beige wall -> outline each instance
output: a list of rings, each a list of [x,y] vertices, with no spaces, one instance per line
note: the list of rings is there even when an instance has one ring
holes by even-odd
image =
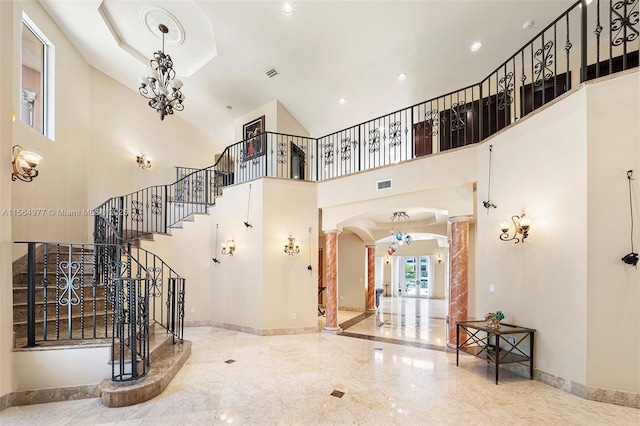
[[[222,263],[211,266],[211,320],[218,323],[247,327],[262,332],[272,330],[317,328],[317,243],[318,237],[315,183],[269,179],[263,179],[225,188],[222,197],[217,199],[216,206],[211,209],[210,246],[214,248],[216,223],[219,231],[218,245],[211,257],[217,257]],[[301,253],[293,256],[286,255],[283,250],[289,234],[300,243]],[[233,257],[225,256],[220,253],[220,243],[233,238],[237,247]],[[244,225],[249,197],[249,186],[251,184],[249,229]],[[311,253],[312,271],[307,270]],[[311,247],[309,247],[309,228],[311,228]]]
[[[285,134],[310,137],[309,133],[297,120],[286,108],[283,104],[276,100],[277,110],[277,132]]]
[[[23,10],[55,46],[55,141],[50,140],[17,119],[14,124],[13,140],[28,150],[40,154],[43,158],[38,168],[41,174],[31,183],[12,183],[17,190],[12,192],[12,206],[16,209],[26,208],[45,209],[45,216],[12,218],[13,240],[68,241],[89,241],[85,217],[65,217],[52,212],[48,209],[87,209],[87,153],[91,138],[89,130],[90,118],[89,98],[90,88],[89,66],[37,2],[26,1],[14,3],[13,20],[14,39],[12,72],[13,76],[13,91],[19,94],[21,69],[20,60],[20,35]],[[13,107],[16,112],[20,111],[19,97],[13,96]]]
[[[278,100],[274,100],[250,112],[234,119],[234,140],[229,143],[241,142],[244,138],[243,133],[243,126],[248,123],[264,115],[265,117],[265,131],[301,136],[309,136],[309,133],[286,108]]]
[[[258,329],[262,328],[264,288],[263,283],[263,200],[264,179],[223,188],[223,197],[216,198],[216,205],[210,211],[211,226],[210,247],[215,246],[215,229],[218,224],[218,245],[212,249],[221,263],[213,266],[211,273],[211,318],[214,322]],[[220,253],[222,243],[233,239],[236,243],[236,251],[233,256],[225,256]],[[247,218],[247,207],[250,195],[250,216],[248,221],[253,227],[248,229],[243,223]]]
[[[11,55],[4,53],[12,51],[14,38],[13,25],[13,3],[2,1],[0,7],[0,72],[0,209],[11,209],[12,190],[14,185],[9,178],[12,171],[11,164],[11,148],[13,144],[13,125],[12,121],[13,105],[13,98],[18,94],[13,90],[12,77],[12,67],[13,63]],[[0,215],[0,382],[0,397],[10,393],[15,390],[15,373],[12,367],[13,326],[12,303],[12,277],[11,272],[12,250],[11,216]]]
[[[536,369],[582,384],[586,384],[587,257],[586,139],[586,91],[579,91],[546,109],[525,118],[519,124],[478,147],[478,191],[487,188],[488,146],[493,144],[492,201],[499,206],[487,214],[479,199],[477,222],[477,278],[476,311],[479,317],[484,312],[504,311],[506,322],[536,329],[535,347]],[[523,245],[500,241],[499,223],[524,212],[531,220],[530,236]],[[495,285],[495,293],[488,293],[489,285]]]
[[[104,345],[99,347],[84,347],[52,349],[45,351],[18,351],[13,354],[13,367],[18,378],[16,386],[16,391],[73,386],[88,385],[100,383],[102,380],[111,378],[111,367],[109,363],[111,354],[111,346]]]
[[[18,2],[14,11],[14,32],[20,31],[22,7],[55,46],[55,59],[56,137],[55,142],[39,134],[18,120],[14,124],[14,139],[28,150],[35,151],[43,156],[39,177],[29,184],[22,184],[19,191],[13,191],[13,208],[45,208],[45,216],[15,218],[12,222],[14,240],[91,241],[92,223],[91,216],[61,216],[58,209],[71,210],[93,209],[110,197],[122,195],[153,185],[171,184],[175,181],[175,166],[204,167],[212,164],[213,154],[223,147],[180,118],[179,112],[161,122],[156,114],[138,94],[89,66],[36,2]],[[19,87],[19,43],[14,49],[14,90]],[[144,152],[152,162],[152,168],[144,171],[138,167],[135,156]],[[24,253],[16,251],[14,259]],[[18,111],[15,99],[14,108]]]
[[[638,225],[640,221],[640,131],[640,74],[636,72],[629,75],[586,87],[587,100],[588,140],[587,157],[588,175],[587,212],[588,228],[586,261],[588,277],[587,286],[587,346],[587,373],[586,382],[588,386],[640,393],[640,344],[638,340],[640,323],[640,270],[622,262],[620,258],[631,251],[630,242],[631,221],[629,211],[629,184],[626,174],[627,170],[633,170],[632,192],[635,229],[633,238],[636,253],[640,244]],[[605,342],[616,342],[613,347]]]
[[[354,233],[338,234],[338,273],[337,277],[338,285],[338,308],[349,308],[364,311],[366,306],[367,267],[366,263],[367,259],[365,242]]]
[[[317,328],[317,272],[318,233],[315,183],[274,179],[264,179],[264,194],[263,249],[262,254],[263,262],[263,329],[288,329]],[[293,236],[300,245],[300,254],[290,256],[284,253],[284,243],[288,241],[289,235]],[[311,261],[312,271],[306,269]],[[296,314],[296,319],[292,318],[292,314]]]

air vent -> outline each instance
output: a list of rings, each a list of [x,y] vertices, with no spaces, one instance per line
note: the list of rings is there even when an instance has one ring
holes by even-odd
[[[389,189],[392,187],[392,181],[391,179],[387,179],[389,180],[377,181],[377,191]]]
[[[279,73],[275,68],[273,68],[266,72],[266,75],[270,78],[272,78],[280,74]]]

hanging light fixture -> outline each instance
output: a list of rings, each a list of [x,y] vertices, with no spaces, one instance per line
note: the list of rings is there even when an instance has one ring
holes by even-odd
[[[391,255],[397,251],[399,245],[403,245],[405,242],[408,246],[412,241],[412,237],[407,232],[407,222],[410,218],[405,211],[398,212],[394,212],[390,219],[392,226],[390,232],[391,235],[390,240],[390,244],[387,251],[388,254]],[[393,223],[398,221],[398,231],[394,230]],[[400,229],[404,229],[403,233]]]
[[[168,33],[168,28],[163,24],[159,24],[158,28],[162,35],[162,50],[156,51],[150,61],[150,66],[147,70],[147,77],[140,76],[139,79],[141,85],[139,89],[140,94],[149,100],[148,105],[157,111],[161,122],[166,115],[173,114],[174,110],[181,111],[184,109],[183,104],[185,98],[184,94],[180,90],[183,84],[181,80],[175,78],[176,74],[173,68],[173,63],[170,55],[164,54],[164,48],[165,34]]]

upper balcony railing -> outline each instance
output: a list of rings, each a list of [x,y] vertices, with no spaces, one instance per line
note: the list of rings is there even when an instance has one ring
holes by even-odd
[[[224,186],[264,177],[270,177],[322,181],[480,142],[585,81],[636,67],[639,62],[639,0],[581,0],[576,3],[478,83],[318,138],[311,138],[266,132],[227,147],[214,166],[203,169],[178,167],[177,176],[181,179],[194,173],[206,172],[211,203]]]

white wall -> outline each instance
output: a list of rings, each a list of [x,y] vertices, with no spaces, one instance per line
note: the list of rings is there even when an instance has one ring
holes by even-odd
[[[476,311],[479,317],[485,312],[503,311],[506,317],[504,322],[537,329],[535,341],[536,368],[563,378],[584,384],[586,380],[587,267],[586,262],[587,233],[586,150],[586,91],[579,91],[542,111],[528,116],[511,129],[487,141],[478,148],[478,191],[487,187],[489,145],[493,144],[492,201],[499,206],[487,213],[480,201],[477,207],[477,278]],[[500,241],[499,223],[523,212],[531,219],[530,236],[523,245]],[[489,285],[495,285],[495,293],[488,293]]]
[[[23,351],[13,352],[13,367],[16,371],[17,381],[16,391],[21,391],[37,389],[98,384],[103,380],[111,378],[111,367],[109,363],[111,354],[111,347],[104,345],[100,347],[81,347],[40,350]]]
[[[620,258],[631,251],[630,243],[631,221],[629,211],[629,183],[626,170],[633,170],[632,192],[635,229],[633,238],[636,253],[640,244],[638,225],[640,218],[640,73],[634,73],[587,87],[588,149],[587,153],[588,215],[588,226],[586,262],[588,274],[587,291],[587,386],[640,393],[640,346],[638,342],[640,322],[640,272],[635,268],[622,262]]]

